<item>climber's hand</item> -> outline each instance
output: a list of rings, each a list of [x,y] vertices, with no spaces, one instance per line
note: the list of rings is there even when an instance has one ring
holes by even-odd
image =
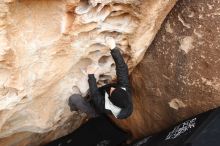
[[[86,70],[86,73],[89,74],[95,74],[96,70],[97,72],[98,66],[96,65],[92,64],[88,66]]]
[[[105,40],[106,44],[111,50],[115,48],[116,46],[115,40],[111,37],[106,37]]]

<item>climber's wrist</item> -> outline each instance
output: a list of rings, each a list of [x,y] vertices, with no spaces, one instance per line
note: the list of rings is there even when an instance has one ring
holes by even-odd
[[[94,74],[88,74],[89,79],[90,78],[93,78],[94,76]]]

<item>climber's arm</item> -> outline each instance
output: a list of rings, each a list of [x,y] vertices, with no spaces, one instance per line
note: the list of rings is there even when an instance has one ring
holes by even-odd
[[[115,47],[115,48],[111,50],[111,54],[114,60],[116,65],[116,69],[117,81],[119,85],[123,87],[130,88],[129,82],[128,71],[128,67],[124,60],[122,55],[119,50],[119,48]]]
[[[119,86],[127,88],[126,89],[126,91],[130,93],[130,88],[128,74],[128,67],[123,58],[122,54],[120,52],[119,48],[116,47],[116,45],[115,40],[111,37],[107,37],[106,40],[106,45],[110,48],[111,52],[111,54],[115,62],[116,66],[116,72],[118,84]]]
[[[104,98],[99,91],[97,86],[96,81],[94,74],[89,74],[88,77],[89,89],[90,91],[91,101],[94,105],[96,109],[97,108],[101,113],[105,113],[105,100]]]
[[[88,80],[89,86],[90,94],[93,94],[91,95],[95,94],[95,93],[98,89],[95,76],[93,75],[95,74],[88,74]]]

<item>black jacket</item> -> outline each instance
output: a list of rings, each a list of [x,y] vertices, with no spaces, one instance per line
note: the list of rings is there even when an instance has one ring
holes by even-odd
[[[98,111],[98,112],[103,113],[111,113],[109,110],[105,109],[105,92],[109,93],[111,87],[115,87],[115,88],[119,87],[123,87],[126,88],[126,93],[127,91],[128,95],[127,97],[129,102],[126,108],[122,109],[122,110],[118,116],[119,119],[128,118],[126,117],[130,116],[133,110],[131,95],[131,88],[129,83],[128,72],[128,68],[119,50],[119,48],[114,48],[116,49],[111,50],[111,54],[115,62],[116,66],[117,83],[109,84],[103,86],[99,88],[97,87],[96,80],[94,76],[94,74],[89,74],[89,79],[88,79],[90,91],[91,101],[92,103]]]

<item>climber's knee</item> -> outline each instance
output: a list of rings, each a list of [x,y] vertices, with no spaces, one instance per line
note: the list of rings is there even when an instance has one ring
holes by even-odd
[[[91,117],[95,117],[96,115],[96,113],[94,109],[90,104],[90,103],[85,100],[80,94],[75,94],[71,95],[68,102],[70,103],[68,103],[70,107],[71,112],[72,111],[77,111],[79,110],[85,113]]]

